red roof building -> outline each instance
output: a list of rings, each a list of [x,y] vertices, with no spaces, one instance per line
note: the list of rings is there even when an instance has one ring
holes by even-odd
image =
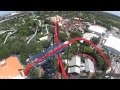
[[[0,62],[0,79],[25,79],[24,72],[23,71],[23,67],[20,62],[17,56],[12,56],[8,57],[8,58],[1,61]]]

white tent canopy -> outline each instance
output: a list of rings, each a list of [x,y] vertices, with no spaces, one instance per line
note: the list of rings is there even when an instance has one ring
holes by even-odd
[[[119,52],[120,55],[120,48],[119,43],[120,45],[120,39],[117,38],[113,36],[109,36],[104,44],[104,47],[111,51],[115,51]]]
[[[91,31],[98,33],[102,35],[102,33],[106,33],[106,31],[107,29],[101,26],[95,25],[90,25],[90,27],[88,29]]]

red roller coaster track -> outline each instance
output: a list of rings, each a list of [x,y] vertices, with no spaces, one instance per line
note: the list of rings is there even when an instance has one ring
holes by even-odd
[[[111,66],[111,70],[112,68],[111,63],[109,61],[106,56],[102,53],[100,49],[95,46],[97,45],[95,45],[90,41],[84,38],[81,38],[77,37],[73,39],[68,42],[68,43],[58,47],[52,51],[41,57],[37,60],[27,65],[27,66],[24,72],[26,77],[29,71],[35,64],[39,63],[46,58],[50,56],[56,52],[63,49],[64,48],[75,42],[75,41],[82,40],[88,43],[94,47],[96,51],[100,52],[99,53],[104,59],[108,65],[110,68]],[[68,75],[67,75],[63,66],[61,57],[58,55],[59,57],[58,58],[59,62],[58,60],[59,64],[59,66],[65,79],[68,79]],[[57,31],[58,23],[57,21],[55,25],[54,36],[55,34],[55,39],[56,43],[59,43],[58,35]]]
[[[59,35],[58,22],[55,23],[54,33],[55,43],[58,44],[60,43],[59,36]],[[64,65],[60,62],[62,62],[62,58],[61,58],[60,54],[57,55],[58,63],[58,79],[60,79],[60,72],[61,74],[60,70],[63,69],[64,72],[65,70],[66,69],[62,68],[63,66]],[[65,75],[67,75],[66,73]]]
[[[35,64],[40,62],[45,59],[45,58],[50,56],[56,52],[60,50],[62,50],[62,48],[64,48],[68,46],[78,40],[83,40],[88,43],[92,45],[95,49],[95,50],[99,52],[99,53],[104,59],[109,66],[110,67],[112,68],[111,64],[107,58],[101,51],[100,49],[95,46],[97,45],[95,45],[90,41],[86,39],[77,37],[78,38],[75,38],[71,40],[66,44],[62,45],[63,46],[58,47],[52,51],[43,56],[34,62],[30,63],[32,64],[27,65],[26,69],[25,70],[25,74],[27,77],[28,72]],[[63,67],[61,67],[62,72],[65,78],[68,79],[68,77],[65,72]],[[62,63],[61,61],[60,65]]]
[[[94,58],[87,54],[78,54],[78,56],[86,56],[91,60],[93,61],[94,65],[96,65],[96,62]]]

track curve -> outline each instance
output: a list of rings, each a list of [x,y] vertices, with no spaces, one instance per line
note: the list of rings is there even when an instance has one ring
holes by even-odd
[[[91,60],[93,61],[94,65],[96,65],[96,63],[95,59],[91,56],[87,54],[78,54],[78,56],[86,56]]]
[[[100,55],[104,58],[105,62],[109,65],[108,66],[112,68],[111,64],[107,58],[101,51],[100,49],[95,46],[97,45],[95,45],[90,41],[84,38],[81,38],[77,37],[73,39],[68,42],[69,43],[63,44],[63,45],[58,47],[45,55],[41,57],[37,60],[36,61],[29,64],[27,66],[24,72],[26,77],[27,75],[29,70],[36,64],[42,61],[46,58],[50,56],[58,51],[63,49],[64,48],[65,48],[76,41],[78,41],[82,40],[88,43],[94,47],[96,51],[98,51]],[[64,66],[63,68],[61,64],[63,63],[61,62],[60,62],[62,73],[63,74],[65,79],[68,79],[68,76],[64,73],[66,73],[64,70]]]

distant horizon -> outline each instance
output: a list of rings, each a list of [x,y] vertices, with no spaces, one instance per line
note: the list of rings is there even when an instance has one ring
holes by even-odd
[[[120,16],[120,11],[102,11],[105,12],[110,13],[115,15]],[[16,11],[0,11],[0,16],[1,16],[11,13]]]
[[[119,16],[120,16],[120,11],[102,11],[105,12],[112,14]]]
[[[11,13],[16,11],[0,11],[0,16],[1,16]]]

